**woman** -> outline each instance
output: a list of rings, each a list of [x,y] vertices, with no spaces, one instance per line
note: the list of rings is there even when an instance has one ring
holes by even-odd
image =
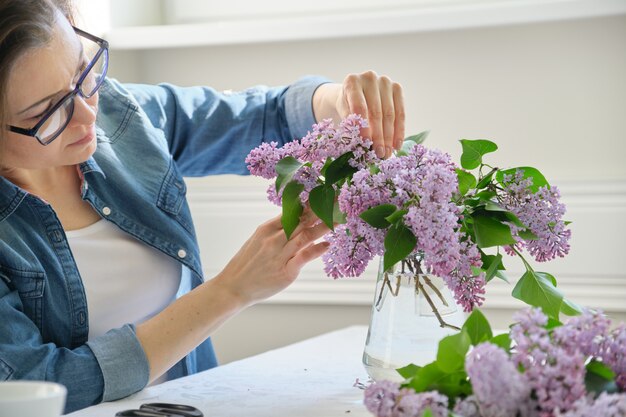
[[[173,86],[123,85],[105,78],[108,61],[107,42],[71,26],[69,9],[62,3],[49,0],[0,0],[0,127],[0,206],[0,379],[31,379],[57,381],[68,387],[67,412],[100,402],[118,399],[139,390],[151,382],[168,380],[217,365],[209,337],[221,323],[241,310],[286,288],[297,276],[302,266],[323,253],[328,245],[314,242],[328,231],[309,211],[288,241],[277,217],[261,225],[218,275],[205,282],[182,177],[222,173],[245,173],[244,156],[264,138],[285,142],[304,135],[314,120],[357,112],[370,117],[370,134],[380,155],[390,154],[392,146],[401,147],[404,118],[400,86],[372,72],[348,76],[341,86],[315,78],[305,78],[286,88],[259,87],[226,97],[208,88],[180,88]]]

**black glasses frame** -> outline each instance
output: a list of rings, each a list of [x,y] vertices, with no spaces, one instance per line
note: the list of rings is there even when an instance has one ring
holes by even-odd
[[[9,125],[8,129],[13,132],[31,137],[36,138],[38,142],[44,146],[48,145],[62,133],[72,119],[74,108],[74,102],[75,96],[80,94],[81,97],[88,99],[96,93],[104,81],[108,67],[108,51],[109,45],[107,41],[96,36],[88,33],[78,28],[73,27],[76,34],[92,41],[99,45],[99,49],[80,76],[74,89],[58,101],[39,121],[35,126],[29,129],[22,128]],[[38,135],[38,131],[57,110],[66,104],[68,100],[72,100],[69,110],[67,119],[57,133],[45,141]],[[82,84],[93,67],[103,54],[105,61],[100,79],[90,95],[85,95],[81,90]]]

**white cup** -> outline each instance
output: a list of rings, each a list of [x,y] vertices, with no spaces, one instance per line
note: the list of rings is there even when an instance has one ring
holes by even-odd
[[[63,385],[51,382],[35,381],[9,381],[5,382],[0,382],[0,417],[60,417],[64,409],[67,391]]]

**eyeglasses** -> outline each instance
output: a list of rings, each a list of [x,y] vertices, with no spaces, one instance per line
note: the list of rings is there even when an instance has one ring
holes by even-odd
[[[74,27],[75,33],[84,38],[97,44],[99,48],[93,56],[79,78],[74,89],[58,101],[53,107],[48,110],[34,127],[28,129],[12,126],[7,126],[10,131],[35,138],[44,146],[49,144],[59,136],[64,130],[72,119],[75,101],[75,97],[79,95],[85,99],[91,98],[98,90],[104,81],[108,67],[108,42],[102,39]]]

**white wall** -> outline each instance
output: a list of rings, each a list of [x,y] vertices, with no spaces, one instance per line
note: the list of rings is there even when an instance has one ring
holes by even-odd
[[[347,73],[373,69],[400,82],[404,87],[408,115],[407,133],[431,130],[427,145],[444,149],[458,159],[460,138],[489,138],[501,146],[493,161],[500,166],[530,165],[539,168],[553,184],[559,185],[569,209],[568,218],[574,221],[571,256],[542,267],[556,276],[567,296],[582,303],[606,309],[614,317],[626,320],[626,259],[623,238],[626,233],[626,163],[626,15],[568,21],[372,37],[136,51],[112,51],[110,74],[125,81],[153,83],[165,81],[183,85],[207,84],[220,89],[241,89],[254,84],[282,85],[306,74],[321,74],[340,82]],[[289,290],[269,302],[253,307],[227,323],[213,338],[222,361],[228,361],[348,324],[367,323],[374,289],[371,267],[366,278],[340,282],[324,277],[319,262],[305,269],[300,280]],[[215,275],[257,225],[278,211],[264,199],[265,182],[254,178],[225,176],[189,181],[189,197],[196,220],[207,276]],[[507,324],[513,308],[519,307],[508,294],[513,287],[498,282],[490,286],[486,312],[499,328]],[[521,267],[511,260],[507,263],[513,277]]]

